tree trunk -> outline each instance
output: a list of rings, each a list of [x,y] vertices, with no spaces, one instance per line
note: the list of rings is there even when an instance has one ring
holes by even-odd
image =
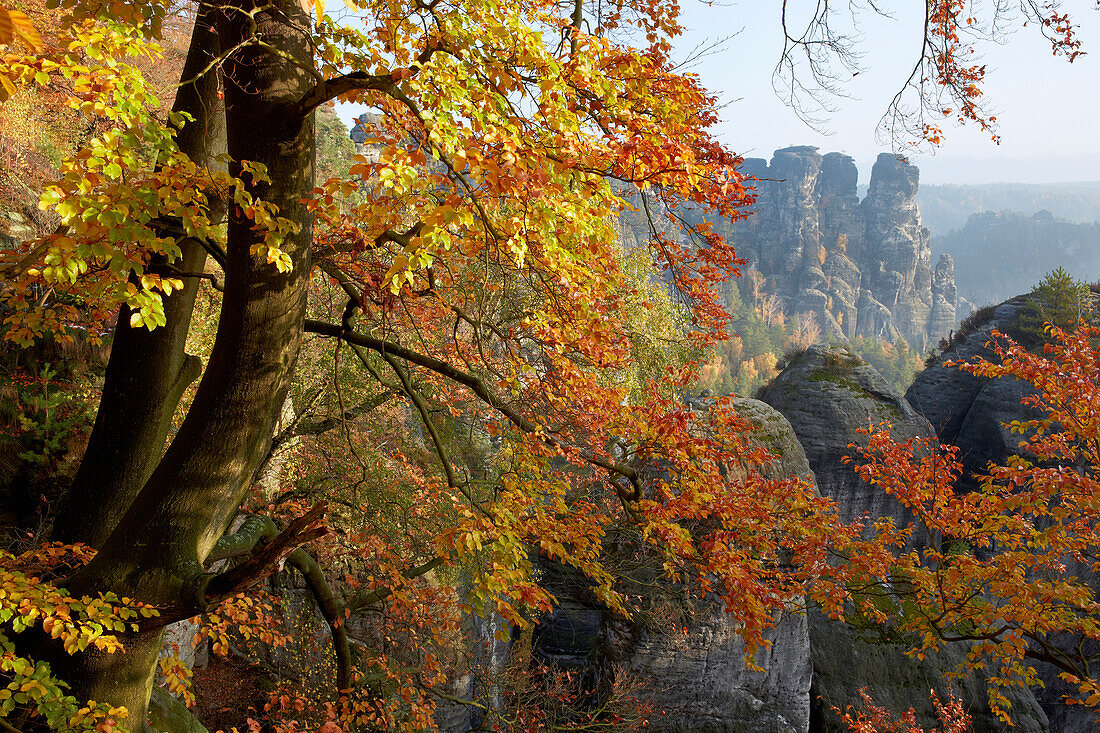
[[[81,542],[97,547],[101,546],[149,477],[161,457],[172,418],[182,394],[201,373],[201,360],[185,353],[184,349],[199,282],[197,278],[184,278],[184,288],[163,299],[166,325],[153,331],[129,327],[130,309],[123,306],[115,330],[101,400],[87,450],[71,487],[61,501],[53,531],[53,538],[66,543]],[[199,165],[208,165],[225,147],[223,109],[217,97],[218,77],[216,69],[202,73],[218,54],[218,40],[212,26],[215,17],[212,8],[203,2],[198,13],[174,108],[193,117],[177,134],[179,148]],[[180,242],[182,257],[175,268],[186,273],[202,272],[207,254],[199,243],[189,239]],[[155,271],[167,264],[160,257],[149,268]]]
[[[249,252],[265,238],[235,205],[229,210],[225,290],[217,334],[210,360],[191,408],[174,440],[92,562],[70,579],[69,590],[77,595],[108,590],[162,606],[199,610],[204,603],[202,563],[233,517],[271,440],[273,426],[288,391],[301,342],[309,272],[309,249],[312,237],[311,218],[302,202],[313,190],[313,117],[288,118],[288,110],[313,85],[309,20],[296,0],[276,0],[267,4],[235,3],[220,7],[217,32],[222,49],[234,48],[253,33],[265,42],[245,46],[226,59],[224,70],[228,151],[233,160],[265,164],[273,183],[260,183],[236,169],[254,197],[277,205],[280,214],[301,226],[281,244],[293,264],[286,274]],[[144,720],[160,633],[123,638],[127,651],[114,655],[82,654],[58,661],[76,696],[124,705],[131,711],[130,727]],[[144,364],[129,364],[131,370],[145,369]]]

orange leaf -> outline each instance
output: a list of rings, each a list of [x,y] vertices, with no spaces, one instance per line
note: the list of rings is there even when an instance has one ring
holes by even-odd
[[[0,8],[0,44],[10,44],[17,37],[32,50],[36,52],[41,51],[43,46],[42,38],[31,22],[27,15],[19,11]]]

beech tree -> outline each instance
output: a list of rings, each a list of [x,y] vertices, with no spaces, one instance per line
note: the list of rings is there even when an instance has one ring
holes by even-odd
[[[849,572],[827,563],[828,546],[851,536],[825,501],[800,480],[765,481],[750,468],[767,459],[724,399],[703,415],[681,404],[709,345],[725,336],[726,317],[714,289],[740,265],[730,244],[684,215],[688,206],[714,217],[737,218],[751,198],[734,155],[707,135],[718,115],[712,98],[670,60],[679,9],[675,3],[445,2],[346,0],[346,23],[320,1],[212,2],[190,6],[195,28],[172,114],[160,119],[152,90],[127,58],[154,53],[169,3],[64,1],[72,21],[54,38],[42,39],[29,15],[0,10],[0,43],[10,44],[0,76],[5,92],[65,81],[76,109],[105,123],[42,195],[62,225],[4,262],[5,337],[21,345],[38,338],[89,339],[118,312],[101,402],[84,459],[54,518],[53,536],[68,549],[54,589],[35,574],[63,556],[55,547],[4,559],[4,618],[13,622],[0,664],[13,681],[0,712],[33,711],[52,728],[136,727],[145,717],[164,625],[204,612],[257,583],[284,559],[303,571],[330,626],[339,667],[340,719],[371,727],[430,727],[431,689],[446,682],[444,671],[426,662],[416,675],[378,656],[354,663],[341,623],[355,609],[402,595],[404,585],[433,571],[461,570],[468,578],[466,595],[448,600],[524,628],[554,602],[532,572],[535,553],[580,569],[606,607],[628,615],[632,605],[601,553],[612,528],[630,527],[672,578],[721,595],[752,650],[779,611],[799,602],[812,578]],[[435,456],[432,468],[408,471],[433,534],[417,557],[394,553],[380,537],[369,587],[349,598],[338,597],[302,547],[324,535],[321,503],[279,528],[260,515],[230,529],[271,448],[307,333],[358,367],[370,385],[356,405],[338,404],[337,425],[399,396]],[[960,1],[928,1],[928,28],[919,77],[957,101],[963,118],[986,122],[975,106],[981,75],[958,60],[967,23]],[[315,110],[335,100],[362,102],[374,110],[366,146],[343,179],[314,180]],[[205,281],[221,291],[216,336],[205,364],[185,350],[199,285]],[[462,468],[444,432],[452,419],[492,436],[495,465],[480,476]],[[675,297],[663,311],[671,326],[657,343],[641,327],[660,296],[648,286],[660,271]],[[1023,4],[1062,49],[1076,50],[1071,27],[1056,8]],[[619,244],[618,216],[635,209],[647,234],[633,251]],[[198,388],[171,440],[170,424],[186,388],[198,378]],[[813,30],[793,43],[821,63]],[[239,557],[229,569],[215,571],[208,562]]]

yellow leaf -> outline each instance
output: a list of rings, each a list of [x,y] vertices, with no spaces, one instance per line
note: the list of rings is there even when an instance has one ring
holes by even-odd
[[[10,44],[17,36],[32,50],[36,52],[41,51],[43,46],[41,36],[34,27],[27,15],[19,11],[0,8],[0,44]],[[8,84],[3,84],[7,88]]]

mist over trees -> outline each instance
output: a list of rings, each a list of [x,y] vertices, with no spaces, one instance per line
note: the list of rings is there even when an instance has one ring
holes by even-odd
[[[1100,221],[1100,181],[1047,184],[1004,183],[986,184],[922,184],[917,194],[917,201],[922,213],[922,219],[934,237],[946,235],[965,226],[971,215],[991,211],[1009,211],[1029,215],[1045,210],[1049,212],[1057,219],[1080,224]]]
[[[960,295],[978,306],[997,303],[1019,293],[1026,292],[1050,270],[1061,267],[1076,277],[1091,282],[1100,279],[1100,222],[1076,223],[1055,217],[1051,212],[1045,210],[1030,214],[1008,211],[987,211],[971,215],[963,228],[932,237],[933,252],[950,254],[955,260],[955,276]]]

